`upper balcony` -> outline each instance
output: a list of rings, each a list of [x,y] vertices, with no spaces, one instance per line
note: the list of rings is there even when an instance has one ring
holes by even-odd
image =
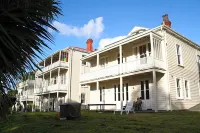
[[[25,80],[27,81],[23,81],[18,84],[18,88],[23,88],[27,86],[34,86],[34,84],[35,80]]]
[[[62,51],[58,51],[45,59],[38,64],[42,71],[38,70],[36,73],[37,76],[42,75],[40,74],[45,73],[55,68],[60,67],[68,68],[69,64],[68,63],[68,52],[65,50],[60,50]]]
[[[67,90],[68,87],[67,84],[53,84],[55,85],[45,86],[40,88],[36,88],[34,91],[35,94],[38,95],[46,93],[61,92],[67,92],[68,88]]]
[[[68,82],[67,78],[68,70],[66,69],[61,69],[63,70],[58,69],[54,69],[56,70],[53,70],[49,73],[44,73],[42,77],[38,77],[36,78],[36,82],[34,92],[37,96],[38,95],[47,93],[60,92],[66,92],[68,87]]]
[[[86,66],[82,67],[82,71],[81,75],[80,80],[82,83],[86,82],[90,82],[94,80],[105,79],[111,77],[128,74],[133,72],[140,71],[157,68],[165,71],[166,69],[165,54],[165,52],[163,46],[164,42],[162,39],[161,35],[154,33],[149,33],[147,35],[132,41],[123,44],[113,48],[106,51],[100,52],[93,56],[89,56],[89,57],[82,60],[82,62],[87,62]]]

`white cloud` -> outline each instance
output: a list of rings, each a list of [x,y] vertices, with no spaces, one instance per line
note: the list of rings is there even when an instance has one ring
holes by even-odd
[[[87,24],[85,24],[82,26],[81,27],[73,26],[63,23],[57,22],[59,21],[54,21],[53,24],[59,31],[61,35],[71,36],[84,37],[92,37],[96,38],[100,37],[100,36],[104,30],[103,17],[97,17],[99,18],[89,20]],[[49,29],[49,32],[51,32],[53,31]]]
[[[105,47],[105,46],[120,40],[126,37],[127,36],[118,36],[113,38],[109,38],[101,39],[99,42],[99,49],[101,49]]]

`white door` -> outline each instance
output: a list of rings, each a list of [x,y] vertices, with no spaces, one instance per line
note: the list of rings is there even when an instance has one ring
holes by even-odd
[[[151,102],[152,97],[151,97],[150,93],[151,95],[151,90],[149,86],[149,80],[144,80],[146,81],[141,81],[141,92],[142,106],[142,110],[145,110],[152,109]]]
[[[101,104],[105,104],[105,86],[100,86],[100,102]],[[105,107],[103,106],[101,106],[101,109],[105,109]]]

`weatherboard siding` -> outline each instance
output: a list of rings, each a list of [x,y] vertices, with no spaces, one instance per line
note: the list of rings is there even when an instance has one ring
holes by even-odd
[[[170,91],[171,103],[172,110],[185,109],[189,109],[198,104],[200,100],[199,93],[199,85],[198,87],[199,76],[197,64],[196,57],[197,50],[193,47],[185,42],[172,35],[169,33],[166,34],[167,44],[167,51],[168,59],[167,57],[168,62],[169,78]],[[190,89],[191,99],[177,99],[176,94],[176,82],[175,84],[176,78],[180,78],[182,82],[181,86],[184,90],[184,80],[188,80]],[[181,47],[182,54],[183,66],[178,66],[176,52],[176,44],[179,44]]]

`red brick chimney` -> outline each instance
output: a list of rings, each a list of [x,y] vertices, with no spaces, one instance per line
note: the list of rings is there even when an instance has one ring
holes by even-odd
[[[93,40],[92,39],[88,39],[86,42],[87,46],[86,50],[89,52],[92,52],[93,50]]]
[[[171,21],[169,21],[168,16],[168,14],[166,14],[162,16],[163,20],[163,25],[165,25],[169,27],[170,29],[171,27]]]

